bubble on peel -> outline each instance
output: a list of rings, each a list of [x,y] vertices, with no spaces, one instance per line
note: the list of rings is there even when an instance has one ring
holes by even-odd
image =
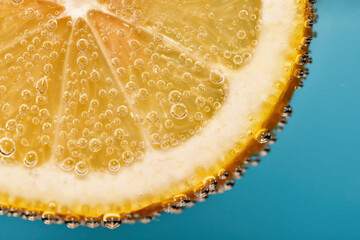
[[[104,226],[110,229],[114,229],[120,226],[121,222],[121,219],[119,215],[117,214],[106,214],[103,218],[103,222]]]
[[[26,166],[28,167],[32,167],[36,165],[38,161],[38,156],[36,152],[35,151],[31,151],[27,153],[26,153],[24,157],[23,161],[25,165]]]
[[[122,155],[122,160],[127,163],[131,163],[132,162],[134,158],[134,154],[130,151],[125,151]]]
[[[271,136],[271,132],[267,129],[262,129],[256,134],[256,138],[259,143],[264,144],[262,143],[266,143],[270,140]]]
[[[77,163],[75,167],[75,172],[79,175],[84,175],[88,172],[88,168],[87,164],[83,161],[81,161]]]
[[[119,170],[120,168],[120,162],[116,159],[112,159],[111,161],[110,159],[108,166],[111,171],[115,171],[114,172]]]
[[[94,138],[90,140],[89,143],[89,147],[91,151],[96,152],[100,151],[101,147],[102,149],[102,144],[100,140],[96,138]]]
[[[187,113],[187,108],[184,104],[180,103],[176,103],[178,104],[173,104],[171,107],[170,111],[173,117],[177,119],[184,119],[186,117]]]
[[[0,155],[8,157],[12,155],[15,151],[15,143],[13,139],[5,137],[0,140]]]

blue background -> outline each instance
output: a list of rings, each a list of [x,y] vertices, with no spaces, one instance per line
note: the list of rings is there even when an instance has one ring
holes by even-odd
[[[227,239],[360,239],[360,130],[359,92],[360,88],[359,70],[360,66],[360,0],[319,0],[317,5],[320,18],[316,28],[319,37],[312,44],[312,56],[315,62],[310,66],[311,73],[303,89],[297,91],[292,102],[294,113],[284,131],[278,134],[279,140],[272,148],[271,154],[263,159],[260,165],[247,172],[244,178],[236,183],[234,189],[221,195],[214,196],[179,215],[166,214],[148,224],[123,225],[114,231],[102,228],[90,229],[83,227],[71,230],[62,225],[45,226],[41,221],[29,222],[18,218],[0,217],[0,239],[100,239],[104,238],[123,239]]]

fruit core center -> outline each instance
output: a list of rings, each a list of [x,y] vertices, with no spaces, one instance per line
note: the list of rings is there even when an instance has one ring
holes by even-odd
[[[65,15],[71,16],[73,18],[85,17],[88,11],[92,9],[101,9],[102,5],[98,0],[52,0],[55,2],[65,7]]]

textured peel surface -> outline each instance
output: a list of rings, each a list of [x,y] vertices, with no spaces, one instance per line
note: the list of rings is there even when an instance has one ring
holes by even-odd
[[[99,216],[111,213],[130,213],[165,201],[179,194],[192,191],[209,176],[218,176],[219,172],[230,167],[235,162],[244,162],[238,156],[250,156],[254,144],[264,144],[267,132],[266,123],[275,110],[287,106],[280,99],[288,89],[304,33],[305,1],[285,0],[164,1],[157,0],[85,1],[0,0],[0,202],[24,209],[84,216]]]

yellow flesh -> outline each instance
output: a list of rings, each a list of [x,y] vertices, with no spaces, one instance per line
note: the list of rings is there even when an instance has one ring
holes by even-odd
[[[268,0],[180,1],[141,0],[105,1],[67,1],[0,0],[0,174],[0,201],[22,208],[71,214],[98,216],[107,213],[126,213],[163,201],[175,195],[192,189],[204,179],[231,164],[235,156],[245,151],[251,140],[261,137],[263,123],[271,113],[286,86],[295,60],[303,29],[304,2]],[[23,176],[25,183],[6,183]],[[273,47],[276,51],[272,56],[268,49]],[[261,17],[267,18],[262,26]],[[286,17],[282,22],[279,16]]]

